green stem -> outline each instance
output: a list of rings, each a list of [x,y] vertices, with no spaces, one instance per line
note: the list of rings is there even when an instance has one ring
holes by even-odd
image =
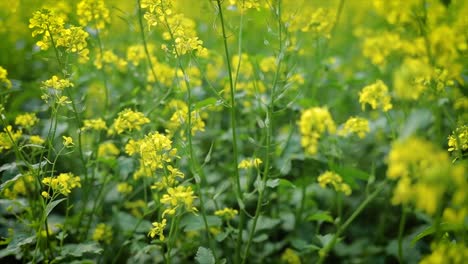
[[[334,235],[332,239],[324,248],[320,250],[319,255],[319,261],[316,263],[320,264],[324,263],[325,260],[329,253],[334,247],[337,242],[339,237],[347,228],[352,222],[366,207],[369,203],[375,199],[380,192],[384,189],[386,182],[385,180],[379,184],[374,192],[369,195],[359,206],[353,213],[344,223],[344,224],[339,227],[337,231]]]
[[[234,176],[236,194],[238,205],[240,209],[240,216],[238,228],[238,234],[235,252],[235,263],[241,263],[241,248],[243,240],[242,238],[245,221],[245,217],[243,199],[243,194],[241,189],[239,169],[238,168],[238,156],[237,139],[236,110],[235,89],[230,58],[229,50],[227,40],[227,36],[225,27],[221,1],[217,0],[218,13],[220,20],[222,32],[224,47],[229,80],[230,94],[231,104],[230,109],[231,129],[233,153],[233,160]]]
[[[399,226],[398,239],[398,256],[399,262],[400,264],[404,263],[403,254],[403,237],[406,221],[407,212],[406,207],[402,205],[402,213]]]

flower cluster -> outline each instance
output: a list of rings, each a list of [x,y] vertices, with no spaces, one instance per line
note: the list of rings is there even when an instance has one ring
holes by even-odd
[[[336,127],[331,115],[326,107],[314,107],[306,110],[302,112],[300,119],[298,123],[301,136],[301,144],[307,154],[311,155],[315,155],[318,150],[318,142],[323,133],[327,131],[330,133],[335,133]]]
[[[113,234],[111,226],[107,225],[104,223],[99,223],[94,230],[92,237],[93,240],[97,242],[102,242],[106,244],[110,244],[112,242]]]
[[[346,136],[350,134],[354,134],[358,135],[358,137],[362,139],[363,138],[370,132],[369,123],[367,119],[359,117],[350,117],[344,124],[342,128],[338,131],[338,135],[342,136]]]
[[[72,26],[65,28],[65,18],[51,10],[45,9],[41,9],[40,11],[36,11],[30,21],[29,28],[31,28],[33,37],[40,35],[43,38],[36,43],[42,50],[47,50],[52,46],[55,48],[63,47],[67,53],[74,53],[78,54],[79,62],[83,63],[88,60],[89,51],[87,48],[87,42],[86,40],[90,35],[80,27]]]
[[[446,241],[442,241],[437,243],[433,243],[431,246],[432,250],[431,254],[422,258],[419,264],[428,264],[445,263],[460,264],[464,264],[468,258],[468,248],[465,244]]]
[[[163,218],[161,222],[153,222],[152,225],[153,226],[149,233],[147,234],[152,238],[156,237],[154,236],[159,236],[160,241],[164,241],[165,237],[164,234],[164,230],[166,226],[167,222],[167,220]]]
[[[59,105],[63,105],[67,104],[71,102],[67,96],[63,95],[63,90],[74,86],[72,82],[68,79],[62,79],[55,75],[49,79],[43,82],[41,88],[42,93],[41,97],[47,104],[51,98]]]
[[[402,141],[398,141],[394,143],[388,157],[388,164],[387,177],[393,180],[398,180],[392,200],[392,204],[414,204],[415,207],[431,215],[435,214],[443,204],[444,197],[450,197],[449,190],[453,190],[451,203],[445,209],[447,217],[453,216],[467,211],[465,205],[468,200],[468,196],[465,191],[468,183],[465,177],[465,170],[463,165],[455,165],[451,162],[447,152],[440,150],[431,143],[418,138],[409,138]]]
[[[162,214],[163,218],[166,214],[170,215],[174,215],[177,211],[178,208],[182,207],[188,212],[196,212],[197,208],[193,206],[193,202],[196,197],[193,191],[191,186],[182,186],[180,185],[176,187],[171,187],[167,189],[167,193],[163,195],[160,201],[162,204],[166,205],[166,208]]]
[[[11,81],[7,78],[8,74],[7,70],[0,66],[0,87],[3,88],[10,89],[12,85]]]
[[[81,187],[80,178],[79,176],[76,176],[71,173],[60,173],[58,176],[54,177],[45,177],[42,181],[42,182],[45,186],[49,186],[55,194],[59,194],[59,193],[65,196],[68,196],[71,192],[72,189],[76,188]],[[44,191],[42,194],[45,198],[49,198],[50,197],[49,192]]]
[[[181,56],[194,51],[199,56],[207,56],[207,49],[203,45],[203,41],[198,38],[196,31],[196,26],[195,21],[184,16],[183,14],[174,12],[172,8],[172,1],[166,0],[149,0],[141,2],[141,7],[146,9],[144,16],[148,23],[148,27],[162,25],[165,30],[162,35],[165,40],[171,40],[172,44],[170,49],[166,44],[162,44],[162,49],[173,54],[175,56]]]
[[[97,29],[103,29],[106,24],[110,23],[110,13],[103,0],[83,0],[77,4],[77,13],[79,20],[80,25],[84,26],[93,27]]]
[[[27,129],[32,127],[38,123],[39,121],[35,113],[27,113],[19,115],[15,118],[15,125],[17,125]]]
[[[464,151],[468,149],[468,127],[467,125],[458,126],[448,138],[448,147],[449,145],[448,151],[452,152],[453,151]]]
[[[227,220],[231,220],[232,219],[238,214],[238,210],[226,207],[226,208],[219,210],[218,210],[213,213],[217,216],[219,216]]]
[[[382,80],[377,80],[376,82],[370,85],[366,86],[360,91],[359,96],[359,101],[361,105],[363,110],[365,109],[365,105],[368,104],[370,105],[372,109],[380,109],[385,112],[393,108],[392,107],[391,100],[390,96],[388,92],[388,88]]]
[[[142,126],[149,123],[150,121],[143,113],[129,109],[124,109],[123,111],[119,112],[117,117],[114,122],[110,131],[111,134],[118,133],[116,134],[121,134],[128,131],[141,130]]]
[[[14,131],[12,127],[13,126],[6,126],[8,127],[4,128],[4,132],[0,132],[0,152],[11,149],[21,137],[22,136],[22,132],[23,131],[19,130]]]
[[[253,167],[257,168],[262,164],[262,160],[258,158],[251,158],[242,160],[241,161],[238,165],[238,168],[241,169],[246,169],[253,168]]]
[[[87,119],[83,121],[83,125],[82,130],[95,130],[97,131],[102,130],[106,130],[107,128],[107,126],[105,122],[102,118],[97,118],[95,119]]]
[[[333,186],[334,189],[339,192],[343,192],[345,195],[349,196],[352,192],[351,188],[348,184],[344,183],[342,177],[336,173],[331,171],[327,171],[323,173],[317,178],[317,180],[319,184],[322,188],[326,188],[328,184],[329,185]]]

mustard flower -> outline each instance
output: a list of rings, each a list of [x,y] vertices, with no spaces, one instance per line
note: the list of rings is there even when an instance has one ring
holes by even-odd
[[[163,213],[163,217],[167,214],[171,215],[175,214],[177,208],[184,207],[187,212],[195,212],[198,210],[193,206],[193,202],[196,197],[191,187],[192,186],[178,186],[174,187],[168,188],[167,193],[162,196],[160,202],[164,204],[168,207]]]
[[[72,27],[66,29],[62,29],[59,33],[59,35],[56,40],[57,47],[64,47],[66,52],[71,53],[78,53],[79,63],[83,63],[89,60],[89,50],[87,47],[87,43],[86,39],[90,36],[83,28],[79,27],[72,26]]]
[[[462,165],[452,164],[447,152],[440,150],[430,142],[414,137],[393,143],[392,147],[387,159],[388,165],[387,178],[398,181],[393,193],[392,203],[396,205],[399,204],[410,204],[430,215],[435,214],[443,203],[442,202],[444,197],[451,198],[452,202],[446,205],[455,208],[463,208],[462,204],[468,199],[465,195],[465,190],[468,185],[465,176],[465,169]],[[459,213],[458,209],[455,213]]]
[[[29,21],[29,28],[33,30],[31,35],[34,37],[38,35],[42,35],[42,39],[36,43],[42,50],[46,50],[50,47],[51,43],[51,37],[58,36],[60,31],[62,30],[65,22],[63,17],[59,15],[55,14],[55,12],[47,9],[42,9],[33,13],[33,17]]]
[[[52,89],[56,90],[61,91],[67,88],[75,86],[71,83],[69,79],[60,79],[58,76],[54,75],[49,79],[43,82],[41,88],[44,89]]]
[[[457,127],[448,138],[448,147],[449,145],[448,151],[452,152],[453,151],[464,151],[468,149],[468,127],[467,125],[464,125]]]
[[[75,176],[71,173],[62,173],[55,177],[47,177],[42,180],[42,182],[45,186],[49,186],[54,192],[57,192],[63,194],[64,196],[68,196],[71,192],[72,189],[76,188],[81,187],[80,178],[79,176]]]
[[[159,223],[160,222],[154,222],[152,223],[153,227],[152,228],[148,234],[149,237],[154,238],[155,236],[159,236],[159,240],[163,242],[165,238],[164,233],[165,226],[166,228],[167,220],[165,219],[161,219],[163,220]]]
[[[132,192],[133,190],[133,186],[125,182],[120,182],[122,183],[117,184],[117,191],[120,193],[124,194],[128,194]]]
[[[142,125],[148,124],[150,121],[143,113],[129,109],[122,110],[124,111],[119,112],[117,118],[115,119],[110,132],[112,133],[117,132],[117,134],[121,134],[126,131],[139,130],[137,131],[141,130]]]
[[[460,264],[464,264],[468,258],[468,247],[464,243],[460,242],[456,242],[440,241],[441,242],[436,242],[431,245],[432,253],[429,255],[423,257],[419,263],[422,264],[432,264],[445,263]]]
[[[346,136],[350,134],[354,134],[358,135],[359,138],[363,139],[370,130],[368,120],[364,118],[356,117],[350,117],[344,124],[342,129],[338,131],[338,135],[342,136]]]
[[[318,150],[318,141],[323,133],[327,131],[330,133],[335,133],[336,127],[334,122],[327,108],[323,107],[314,107],[306,110],[302,112],[300,119],[298,123],[299,128],[301,135],[301,144],[307,154],[311,155],[315,155]]]
[[[238,168],[243,169],[253,168],[252,167],[258,168],[261,163],[262,165],[262,160],[258,158],[252,158],[248,159],[245,159],[240,162],[238,166]]]
[[[7,78],[8,74],[7,70],[1,66],[0,67],[0,88],[3,88],[10,89],[12,85],[11,81]]]
[[[153,171],[164,168],[164,164],[169,162],[173,159],[177,157],[177,149],[172,147],[172,141],[166,136],[158,132],[154,132],[147,135],[143,139],[136,141],[132,139],[129,141],[125,147],[125,152],[129,155],[133,155],[138,154],[140,157],[142,168],[147,168]]]
[[[31,135],[29,138],[29,140],[32,144],[41,145],[46,141],[40,136],[38,135]]]
[[[21,138],[22,134],[21,130],[14,131],[12,127],[13,126],[6,126],[8,127],[4,128],[4,132],[0,132],[0,152],[2,151],[11,149],[17,141]]]
[[[80,25],[94,28],[99,29],[103,29],[106,24],[110,23],[110,13],[103,0],[81,0],[77,5],[77,14],[79,21]]]
[[[18,115],[15,119],[15,124],[24,128],[30,128],[32,127],[39,122],[39,120],[36,115],[35,113],[26,113],[24,114]]]
[[[119,155],[120,154],[120,150],[111,142],[107,141],[100,144],[98,148],[98,156],[101,157],[107,157],[107,158],[111,157],[115,157]]]
[[[428,88],[432,78],[433,70],[429,63],[420,59],[406,58],[400,68],[395,71],[393,77],[393,81],[395,93],[396,96],[402,99],[413,100],[417,100]]]
[[[352,193],[352,191],[349,185],[343,182],[343,180],[341,176],[334,172],[328,171],[322,173],[317,179],[319,183],[319,184],[322,188],[326,188],[327,185],[332,185],[336,191],[341,192],[348,196]]]
[[[84,124],[82,128],[84,130],[97,130],[95,131],[102,130],[106,130],[107,128],[107,126],[105,122],[102,118],[99,118],[95,119],[87,119],[83,121]]]
[[[359,101],[361,105],[363,110],[365,109],[365,105],[368,104],[370,105],[372,109],[380,109],[385,112],[393,108],[392,107],[391,100],[390,96],[388,92],[388,88],[382,80],[377,80],[376,82],[370,85],[366,86],[360,91],[359,96]]]
[[[71,137],[66,136],[62,136],[63,141],[63,145],[66,147],[70,147],[74,145],[73,140]]]
[[[93,240],[97,242],[102,242],[106,244],[110,244],[112,241],[113,235],[112,228],[104,223],[99,223],[94,230],[92,237]]]
[[[281,257],[281,261],[284,263],[291,264],[301,264],[301,260],[298,254],[295,250],[288,248],[282,253]]]
[[[218,210],[213,213],[217,216],[219,216],[225,218],[226,220],[230,220],[234,218],[237,214],[238,216],[238,210],[230,208],[223,208],[225,209]]]

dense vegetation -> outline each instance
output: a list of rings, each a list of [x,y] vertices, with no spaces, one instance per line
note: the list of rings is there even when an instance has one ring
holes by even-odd
[[[461,0],[323,1],[295,0],[144,0],[130,1],[88,0],[40,1],[0,1],[0,263],[357,263],[466,263],[468,259],[468,92],[466,84],[468,80],[468,2]]]

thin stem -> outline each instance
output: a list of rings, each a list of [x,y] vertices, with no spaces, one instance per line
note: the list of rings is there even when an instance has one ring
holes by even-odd
[[[316,263],[320,264],[324,263],[325,260],[329,253],[334,247],[337,242],[339,237],[347,228],[352,222],[366,207],[370,202],[374,200],[377,196],[384,188],[386,184],[385,180],[379,184],[374,192],[369,195],[359,206],[353,213],[344,223],[344,224],[339,227],[337,231],[334,235],[332,239],[324,248],[320,250],[319,255],[319,261]]]
[[[227,40],[227,36],[225,27],[221,1],[217,0],[218,13],[220,20],[222,31],[223,41],[227,67],[229,80],[230,94],[231,103],[230,112],[231,125],[232,139],[233,155],[234,179],[236,186],[236,194],[238,205],[241,210],[238,228],[238,234],[235,252],[235,263],[241,263],[241,248],[243,240],[242,238],[245,219],[245,214],[243,211],[244,207],[243,200],[243,194],[241,189],[239,169],[238,168],[238,158],[237,137],[236,110],[235,89],[231,65],[230,60],[230,55]]]
[[[406,207],[402,205],[402,213],[399,226],[398,239],[398,256],[399,262],[400,264],[404,263],[403,254],[403,237],[406,221],[407,212]]]

